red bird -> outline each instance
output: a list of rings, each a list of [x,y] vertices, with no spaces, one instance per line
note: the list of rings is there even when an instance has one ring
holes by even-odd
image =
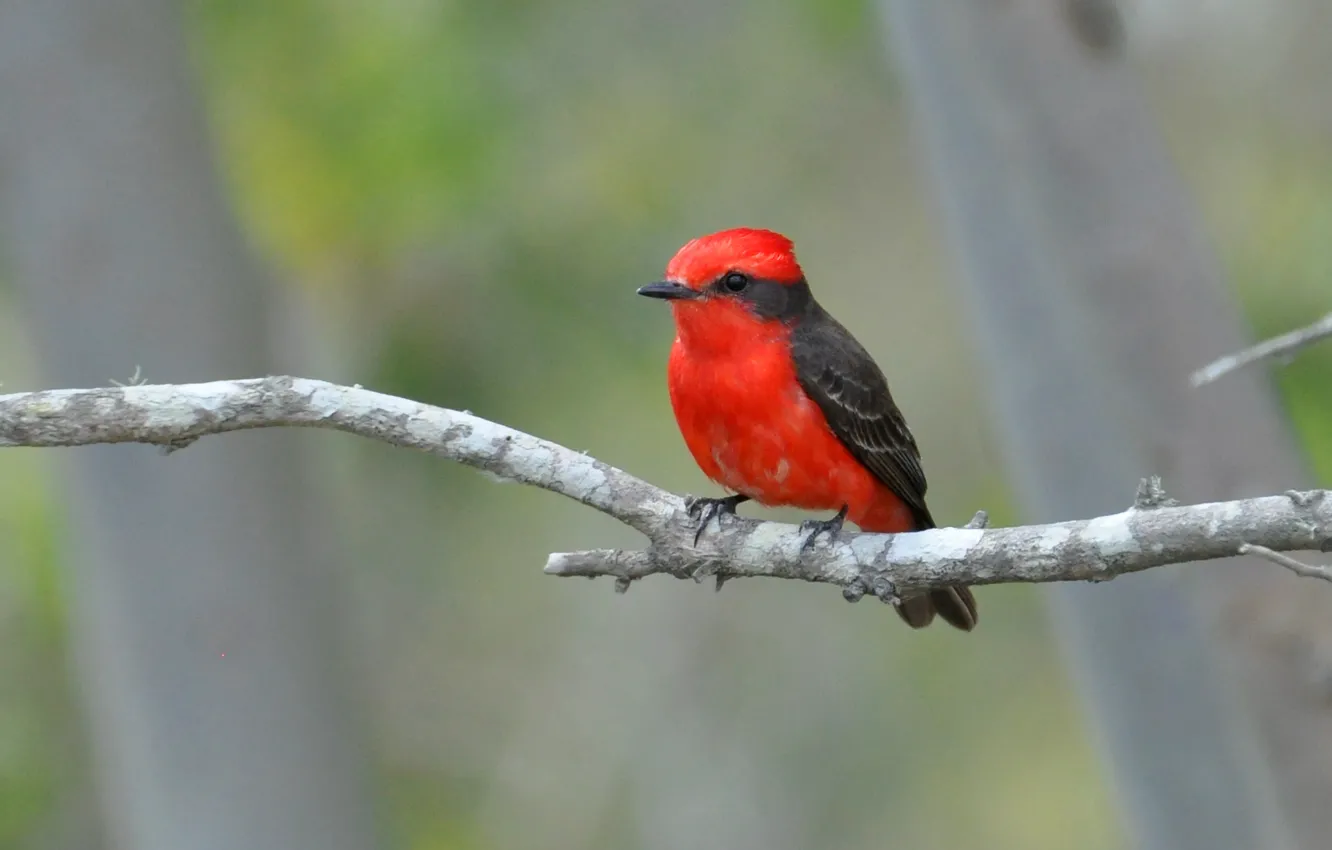
[[[838,511],[830,520],[806,522],[807,546],[823,531],[835,536],[847,518],[865,531],[899,533],[936,527],[924,499],[926,484],[917,445],[894,401],[883,373],[856,339],[815,301],[788,237],[767,230],[738,228],[703,236],[684,245],[669,262],[664,281],[638,288],[638,294],[671,301],[677,331],[668,364],[668,387],[674,413],[688,448],[705,475],[735,496],[691,501],[690,510],[701,530],[714,517],[752,499],[764,505]],[[976,602],[969,588],[961,585],[903,599],[896,610],[913,629],[928,626],[937,614],[955,627],[969,631],[977,624]]]

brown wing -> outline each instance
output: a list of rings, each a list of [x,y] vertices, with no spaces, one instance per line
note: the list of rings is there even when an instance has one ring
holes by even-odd
[[[910,507],[918,529],[932,528],[935,524],[924,501],[927,485],[916,443],[890,393],[886,379],[869,354],[842,325],[815,304],[792,332],[792,353],[797,380],[809,397],[819,406],[833,432],[855,457]]]
[[[808,396],[819,406],[835,435],[858,460],[910,507],[918,530],[936,527],[924,500],[927,487],[918,447],[893,399],[884,376],[871,357],[851,334],[813,301],[800,321],[792,330],[792,353],[797,379]],[[969,587],[962,586],[939,589],[922,596],[904,597],[895,610],[913,629],[930,625],[937,613],[956,628],[969,632],[977,625],[977,605]]]

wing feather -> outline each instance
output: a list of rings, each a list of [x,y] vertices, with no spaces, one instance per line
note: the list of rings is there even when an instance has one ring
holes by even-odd
[[[858,460],[910,507],[920,529],[935,526],[924,500],[927,484],[920,460],[919,449],[891,395],[886,378],[866,351],[843,326],[816,305],[792,331],[792,355],[798,382],[823,413],[833,433]]]

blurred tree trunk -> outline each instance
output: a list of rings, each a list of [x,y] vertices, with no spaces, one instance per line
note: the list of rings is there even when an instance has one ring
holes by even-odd
[[[1161,473],[1169,495],[1186,500],[1226,499],[1302,486],[1309,478],[1260,370],[1233,375],[1205,390],[1192,390],[1187,375],[1216,355],[1245,344],[1242,326],[1189,201],[1120,53],[1109,0],[1009,0],[884,0],[893,46],[917,115],[970,303],[1015,487],[1027,520],[1046,521],[1101,514],[1126,508],[1139,477]],[[1139,847],[1178,850],[1324,845],[1332,831],[1332,713],[1309,683],[1307,661],[1328,645],[1332,595],[1269,565],[1239,559],[1203,572],[1156,571],[1100,585],[1064,585],[1051,593],[1057,629]]]
[[[68,563],[76,660],[91,725],[100,805],[112,845],[137,850],[272,848],[368,849],[377,843],[365,754],[339,647],[336,546],[307,461],[311,436],[254,433],[207,441],[167,458],[148,447],[98,447],[64,455]],[[210,154],[203,116],[192,88],[178,4],[148,0],[14,0],[0,10],[0,201],[7,268],[24,295],[46,382],[56,386],[105,385],[110,378],[127,379],[137,364],[153,382],[198,381],[270,373],[268,288],[230,214]]]

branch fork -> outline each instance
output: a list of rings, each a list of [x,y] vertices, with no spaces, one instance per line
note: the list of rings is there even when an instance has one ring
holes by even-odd
[[[265,427],[312,427],[336,430],[452,459],[499,478],[539,487],[579,501],[640,531],[650,542],[644,550],[600,549],[550,555],[544,572],[555,576],[612,577],[619,593],[646,576],[660,574],[700,581],[713,576],[718,586],[737,577],[769,577],[836,585],[850,602],[868,595],[893,603],[901,592],[919,592],[948,585],[1107,580],[1116,576],[1171,564],[1255,554],[1303,574],[1332,580],[1332,570],[1300,564],[1299,570],[1271,553],[1331,548],[1332,502],[1322,490],[1234,501],[1181,506],[1166,497],[1157,478],[1143,481],[1132,508],[1120,513],[1078,521],[991,529],[983,511],[965,526],[891,535],[846,530],[804,548],[806,534],[796,525],[723,514],[700,535],[683,499],[587,455],[469,414],[362,389],[290,376],[184,385],[128,384],[101,388],[53,390],[0,395],[0,447],[68,447],[107,443],[144,443],[176,450],[208,435]]]

